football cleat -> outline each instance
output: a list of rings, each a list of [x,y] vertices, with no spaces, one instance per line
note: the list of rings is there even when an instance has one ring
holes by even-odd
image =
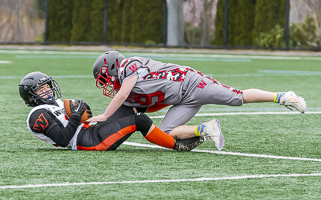
[[[291,110],[292,110],[291,107],[294,108],[303,114],[306,110],[306,101],[301,97],[296,95],[293,91],[288,91],[290,92],[286,92],[281,98],[280,101],[280,105],[286,105],[284,106]]]
[[[202,136],[196,136],[198,137],[194,137],[186,139],[176,139],[175,145],[174,149],[178,151],[190,151],[198,146],[204,142],[205,138]]]
[[[224,137],[221,131],[220,122],[215,118],[207,122],[205,122],[201,124],[205,125],[205,129],[201,136],[205,136],[208,140],[210,138],[214,142],[217,149],[218,150],[219,150],[223,149],[224,143]]]

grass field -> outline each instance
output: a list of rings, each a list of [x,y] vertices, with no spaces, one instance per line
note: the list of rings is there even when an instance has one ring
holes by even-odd
[[[63,98],[81,98],[90,105],[95,115],[102,113],[111,100],[102,95],[102,91],[95,88],[95,84],[92,75],[92,64],[101,52],[24,51],[10,50],[0,50],[0,107],[1,111],[0,122],[0,161],[0,199],[7,199],[219,199],[320,199],[321,195],[321,121],[320,93],[321,89],[321,59],[314,57],[274,57],[165,54],[155,54],[123,53],[127,56],[138,55],[152,57],[158,60],[190,66],[212,76],[221,82],[239,89],[256,88],[272,91],[294,91],[305,98],[308,106],[307,113],[303,115],[274,103],[249,104],[238,107],[207,105],[187,124],[197,124],[215,117],[220,120],[225,140],[223,152],[216,152],[213,143],[205,142],[193,152],[177,152],[152,146],[137,132],[125,144],[120,146],[116,151],[102,152],[73,151],[61,148],[57,148],[39,140],[29,133],[26,126],[26,118],[30,110],[22,101],[18,93],[18,85],[23,76],[32,71],[41,71],[54,77],[62,87]],[[166,109],[150,115],[156,124],[160,123],[162,115],[166,113]]]

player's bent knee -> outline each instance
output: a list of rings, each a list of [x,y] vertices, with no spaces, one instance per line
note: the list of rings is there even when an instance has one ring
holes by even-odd
[[[136,114],[135,115],[136,129],[141,132],[144,136],[146,136],[149,130],[153,123],[153,122],[146,114],[142,113],[138,113]]]

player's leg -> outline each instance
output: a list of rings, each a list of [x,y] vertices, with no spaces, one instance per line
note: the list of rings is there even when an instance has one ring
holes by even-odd
[[[169,136],[154,125],[152,120],[146,115],[142,113],[139,113],[135,114],[135,121],[137,130],[141,132],[144,137],[149,141],[153,143],[167,148],[174,149],[175,145],[175,140],[174,138]]]
[[[141,113],[137,113],[139,114],[129,116],[125,118],[119,119],[116,121],[112,121],[98,122],[95,126],[91,126],[87,128],[83,128],[79,134],[77,138],[77,150],[96,150],[100,151],[109,150],[115,150],[137,130],[140,131],[147,140],[153,143],[167,148],[174,149],[180,151],[189,151],[195,148],[204,142],[200,137],[191,138],[187,140],[174,139],[174,138],[166,134],[153,124],[151,119],[146,115]]]
[[[243,90],[243,99],[244,103],[248,103],[265,102],[273,102],[274,100],[274,94],[273,92],[265,91],[257,89],[245,89],[247,90]]]
[[[135,113],[132,107],[124,106],[126,105],[121,105],[113,115],[106,120],[107,122],[112,121],[117,121],[119,119],[124,118],[131,115],[134,115]]]
[[[239,90],[229,87],[225,85],[216,83],[206,78],[201,79],[203,80],[198,80],[196,81],[201,81],[198,86],[186,91],[182,100],[181,104],[197,105],[201,106],[207,104],[229,105],[230,106],[241,106],[243,103],[243,95],[241,90]]]
[[[166,114],[163,120],[160,125],[160,129],[164,130],[166,132],[171,136],[175,138],[183,139],[192,138],[196,136],[202,138],[206,137],[210,138],[214,142],[217,149],[220,150],[224,147],[224,141],[219,122],[216,118],[208,122],[203,123],[198,125],[185,125],[199,110],[202,106],[192,105],[176,105],[172,106]]]
[[[95,125],[88,128],[85,128],[81,130],[77,138],[77,150],[94,150],[99,151],[112,150],[116,149],[136,131],[136,127],[134,115],[125,118],[119,119],[116,121],[110,121],[100,122]]]
[[[267,102],[273,102],[278,103],[287,107],[291,107],[294,108],[303,114],[306,110],[306,104],[305,99],[301,97],[296,95],[293,91],[285,92],[272,92],[256,89],[247,89],[243,91],[243,95],[244,103],[248,103]]]
[[[184,139],[188,138],[195,137],[195,126],[191,126],[185,125],[190,119],[194,117],[196,113],[200,110],[201,106],[195,105],[188,105],[178,104],[180,105],[175,105],[171,107],[170,108],[163,119],[159,127],[162,130],[173,137]],[[180,126],[179,128],[177,127]]]
[[[196,125],[182,125],[178,126],[172,130],[169,134],[170,135],[176,137],[178,137],[180,134],[183,139],[188,132],[191,135],[197,135],[196,137],[202,138],[202,140],[205,140],[205,138],[209,138],[214,142],[217,149],[220,150],[223,148],[224,144],[224,137],[221,131],[220,122],[215,118],[207,122],[202,122],[204,123],[194,126]]]
[[[213,79],[204,78],[201,82],[203,87],[197,87],[194,89],[189,91],[188,98],[185,98],[186,103],[199,104],[203,105],[206,104],[215,104],[235,106],[240,106],[244,103],[274,102],[285,106],[294,108],[302,113],[304,113],[306,109],[306,103],[303,97],[297,96],[293,91],[285,92],[274,92],[266,91],[258,89],[247,89],[242,91],[228,86],[220,83]]]
[[[151,119],[146,115],[142,113],[136,113],[135,118],[137,130],[139,130],[147,140],[153,143],[167,148],[174,149],[180,151],[189,151],[195,148],[204,142],[203,138],[199,137],[194,137],[186,139],[173,138],[154,125]]]
[[[77,139],[77,148],[80,150],[102,150],[100,151],[109,150],[115,150],[135,132],[133,128],[135,121],[122,123],[124,126],[118,124],[118,120],[135,114],[133,108],[123,105],[115,112],[115,113],[104,122],[100,122],[95,125],[85,129],[80,132]],[[122,132],[119,129],[127,127],[127,129]],[[107,124],[111,124],[110,126]]]

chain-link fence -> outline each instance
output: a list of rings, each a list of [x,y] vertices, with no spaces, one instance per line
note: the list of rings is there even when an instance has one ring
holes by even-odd
[[[266,9],[270,8],[266,5],[271,0],[162,0],[164,3],[163,30],[157,30],[163,39],[161,46],[168,47],[229,48],[257,48],[280,49],[304,49],[321,50],[321,0],[287,0],[279,1],[279,12],[281,13],[280,22],[273,22],[273,26],[268,27],[268,20],[261,22],[257,14],[262,12],[259,7],[260,4]],[[46,35],[51,31],[48,27],[48,22],[52,18],[48,13],[48,2],[53,0],[0,0],[0,44],[35,44],[66,43],[71,44],[74,42],[48,41]],[[104,39],[92,44],[110,44],[106,37],[109,22],[104,22],[101,33]],[[277,10],[264,10],[265,13],[269,13],[275,19]],[[128,0],[100,0],[105,2],[112,1],[122,2],[122,4],[128,3]],[[113,17],[105,13],[104,20],[111,20]],[[146,42],[138,45],[154,45]],[[80,41],[90,44],[90,41]],[[259,28],[259,24],[266,28]],[[150,0],[145,0],[147,5]],[[101,9],[106,12],[108,9]],[[120,40],[118,44],[123,44]],[[132,43],[137,45],[134,40]],[[239,12],[245,10],[247,12]]]

